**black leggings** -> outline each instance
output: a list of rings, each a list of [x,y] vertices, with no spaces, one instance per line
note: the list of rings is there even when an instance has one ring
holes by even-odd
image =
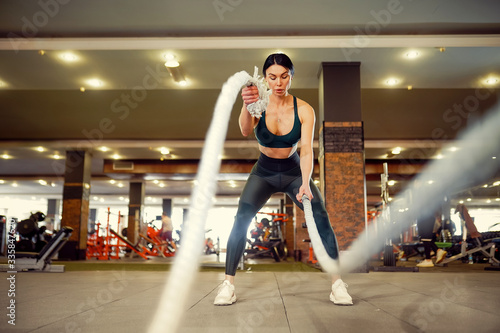
[[[295,153],[287,159],[275,159],[261,154],[258,161],[253,168],[241,195],[237,213],[233,227],[227,243],[226,274],[234,277],[240,259],[243,254],[246,242],[247,231],[252,220],[257,213],[274,193],[282,192],[287,194],[299,208],[303,210],[303,204],[297,201],[296,196],[302,183],[299,154]],[[323,243],[329,256],[334,259],[338,259],[338,244],[319,190],[311,179],[310,186],[314,198],[311,202],[315,222]]]

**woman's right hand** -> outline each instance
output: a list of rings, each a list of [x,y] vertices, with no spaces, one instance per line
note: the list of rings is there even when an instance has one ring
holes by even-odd
[[[252,85],[253,86],[247,86],[243,88],[241,94],[244,104],[247,105],[257,102],[259,99],[259,94],[258,89],[257,87]]]

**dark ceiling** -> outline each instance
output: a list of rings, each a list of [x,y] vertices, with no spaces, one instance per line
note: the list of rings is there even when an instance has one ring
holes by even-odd
[[[119,2],[102,0],[37,2],[21,0],[0,2],[0,153],[5,157],[0,160],[0,195],[36,195],[50,198],[62,196],[61,168],[65,159],[54,159],[54,155],[64,156],[67,149],[85,148],[93,152],[91,195],[113,199],[127,194],[129,179],[146,180],[146,196],[185,198],[191,191],[193,178],[217,97],[224,82],[235,72],[242,70],[252,73],[254,66],[260,66],[269,52],[282,51],[290,55],[296,67],[291,93],[307,101],[318,111],[318,74],[322,62],[361,62],[362,115],[364,127],[368,201],[370,205],[380,201],[380,172],[383,162],[389,163],[390,178],[397,181],[390,191],[396,194],[427,163],[438,157],[443,147],[499,102],[500,83],[487,84],[487,79],[500,79],[500,3],[492,1],[290,1],[146,1],[123,0]],[[244,139],[239,132],[237,118],[241,102],[237,100],[232,113],[223,154],[223,165],[239,163],[242,168],[219,175],[218,196],[235,203],[248,169],[258,155],[254,138]],[[104,167],[112,162],[117,159],[178,168],[169,172],[129,173],[107,172]],[[457,199],[472,196],[476,205],[483,206],[488,198],[499,198],[499,187],[478,185],[455,194]],[[164,65],[166,53],[174,54],[187,81],[186,87],[177,85]],[[101,87],[90,87],[88,79],[101,79]],[[406,172],[402,165],[415,164],[414,172]],[[70,51],[75,58],[69,62],[61,57]],[[388,78],[397,78],[397,85],[387,87]],[[418,57],[412,60],[406,56],[411,51],[418,51]],[[394,147],[402,147],[401,155],[390,154]],[[170,154],[162,156],[161,147],[169,148]],[[488,181],[492,184],[500,179],[498,175]],[[49,185],[40,185],[39,179],[46,180]],[[104,146],[109,150],[104,152],[98,149]]]

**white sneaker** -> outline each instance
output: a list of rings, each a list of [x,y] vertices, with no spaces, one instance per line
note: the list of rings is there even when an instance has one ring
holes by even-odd
[[[438,249],[437,253],[436,264],[437,264],[443,261],[446,257],[447,251],[441,250],[443,249]]]
[[[353,304],[351,296],[348,293],[346,288],[349,286],[340,279],[338,279],[333,283],[332,287],[332,291],[330,295],[330,299],[334,304],[339,305],[351,305]]]
[[[415,266],[420,267],[426,267],[424,268],[434,267],[434,265],[432,261],[433,260],[424,260],[422,261]]]
[[[235,289],[234,285],[232,284],[227,280],[225,280],[220,287],[214,301],[214,305],[230,305],[236,302],[236,296],[234,291]]]

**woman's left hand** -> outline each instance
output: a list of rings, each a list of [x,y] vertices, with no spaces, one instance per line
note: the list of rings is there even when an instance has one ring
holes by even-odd
[[[299,191],[296,196],[297,200],[302,203],[302,199],[303,195],[305,195],[309,198],[310,202],[312,200],[314,196],[313,196],[309,185],[302,185],[299,189]]]

